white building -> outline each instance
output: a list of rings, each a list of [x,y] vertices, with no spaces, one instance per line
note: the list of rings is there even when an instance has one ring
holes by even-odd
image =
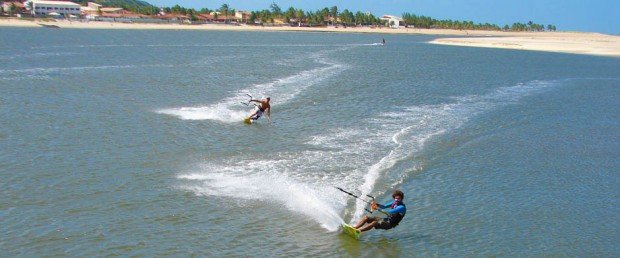
[[[88,2],[87,7],[91,9],[92,10],[93,10],[97,11],[98,9],[104,7],[100,4],[99,4],[92,2]]]
[[[251,15],[251,12],[245,11],[236,11],[235,13],[235,17],[237,21],[243,22],[247,22],[247,19],[248,21]]]
[[[88,2],[87,6],[81,6],[81,11],[85,14],[95,14],[99,12],[100,8],[102,8],[102,5],[92,2]]]
[[[79,4],[71,2],[65,1],[50,1],[36,0],[26,1],[25,5],[29,6],[28,2],[32,2],[32,10],[30,10],[32,14],[37,16],[58,15],[68,16],[71,15],[79,15],[81,7]]]
[[[379,19],[386,22],[388,26],[392,27],[393,28],[398,28],[401,26],[406,26],[406,25],[403,19],[400,17],[395,16],[391,15],[384,15]]]

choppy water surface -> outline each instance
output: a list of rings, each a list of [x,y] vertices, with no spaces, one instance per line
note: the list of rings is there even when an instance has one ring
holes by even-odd
[[[618,256],[620,141],[620,59],[537,52],[437,46],[424,43],[432,37],[360,34],[238,32],[9,29],[0,29],[0,146],[0,247],[7,256],[191,255],[210,256],[480,256]],[[361,195],[372,194],[385,202],[394,188],[403,189],[409,213],[397,228],[387,231],[371,231],[358,242],[338,233],[339,223],[356,221],[363,215],[365,204],[335,190],[339,186]],[[246,94],[272,97],[273,123],[262,120],[248,127],[240,119],[250,112]],[[385,36],[387,46],[376,45]]]

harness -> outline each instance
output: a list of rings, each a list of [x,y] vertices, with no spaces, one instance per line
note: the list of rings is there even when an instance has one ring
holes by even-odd
[[[388,215],[388,217],[387,219],[390,224],[394,226],[394,227],[398,225],[400,221],[404,218],[405,214],[399,213],[394,214]],[[395,204],[397,203],[393,204],[391,208],[393,209],[394,208],[397,206],[399,206]],[[400,202],[400,205],[404,206],[406,210],[406,207],[404,203]]]

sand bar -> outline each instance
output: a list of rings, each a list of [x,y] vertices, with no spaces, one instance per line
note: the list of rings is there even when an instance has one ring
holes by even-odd
[[[355,33],[400,34],[435,35],[441,37],[429,42],[435,44],[477,47],[498,48],[555,52],[607,56],[620,57],[620,36],[608,35],[598,33],[576,32],[514,32],[492,31],[462,30],[404,28],[397,29],[385,28],[355,27],[291,27],[285,26],[279,27],[239,25],[211,24],[190,25],[186,24],[174,24],[121,23],[88,21],[90,22],[46,19],[42,20],[34,20],[3,18],[0,22],[0,27],[35,27],[89,29],[124,29],[201,30],[257,31],[295,31],[318,32]],[[442,38],[446,35],[450,38]]]
[[[512,35],[501,37],[496,36],[484,37],[444,38],[438,38],[429,43],[449,45],[473,47],[500,48],[509,49],[557,52],[603,56],[620,57],[620,36],[607,35],[596,33],[568,32],[541,32],[535,33],[525,32],[521,35]]]

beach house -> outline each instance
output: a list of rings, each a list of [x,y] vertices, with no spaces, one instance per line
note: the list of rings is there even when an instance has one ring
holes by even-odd
[[[82,14],[86,16],[89,15],[96,15],[100,10],[103,6],[100,4],[99,4],[92,2],[88,2],[87,6],[81,6],[81,10]]]
[[[251,12],[245,11],[236,11],[235,14],[235,19],[239,22],[243,23],[247,23],[247,22],[251,16]]]
[[[102,12],[101,9],[103,6],[100,4],[99,4],[92,2],[88,2],[87,6],[81,6],[81,14],[88,19],[90,19],[92,20],[99,16],[100,13]]]
[[[398,28],[402,26],[406,26],[405,22],[404,22],[403,18],[391,15],[382,15],[384,16],[380,17],[380,20],[386,22],[386,25],[392,28]]]
[[[71,2],[65,1],[52,1],[34,0],[24,2],[25,6],[33,8],[30,11],[32,15],[39,16],[63,16],[67,17],[72,15],[75,16],[80,15],[81,7],[79,4]]]

